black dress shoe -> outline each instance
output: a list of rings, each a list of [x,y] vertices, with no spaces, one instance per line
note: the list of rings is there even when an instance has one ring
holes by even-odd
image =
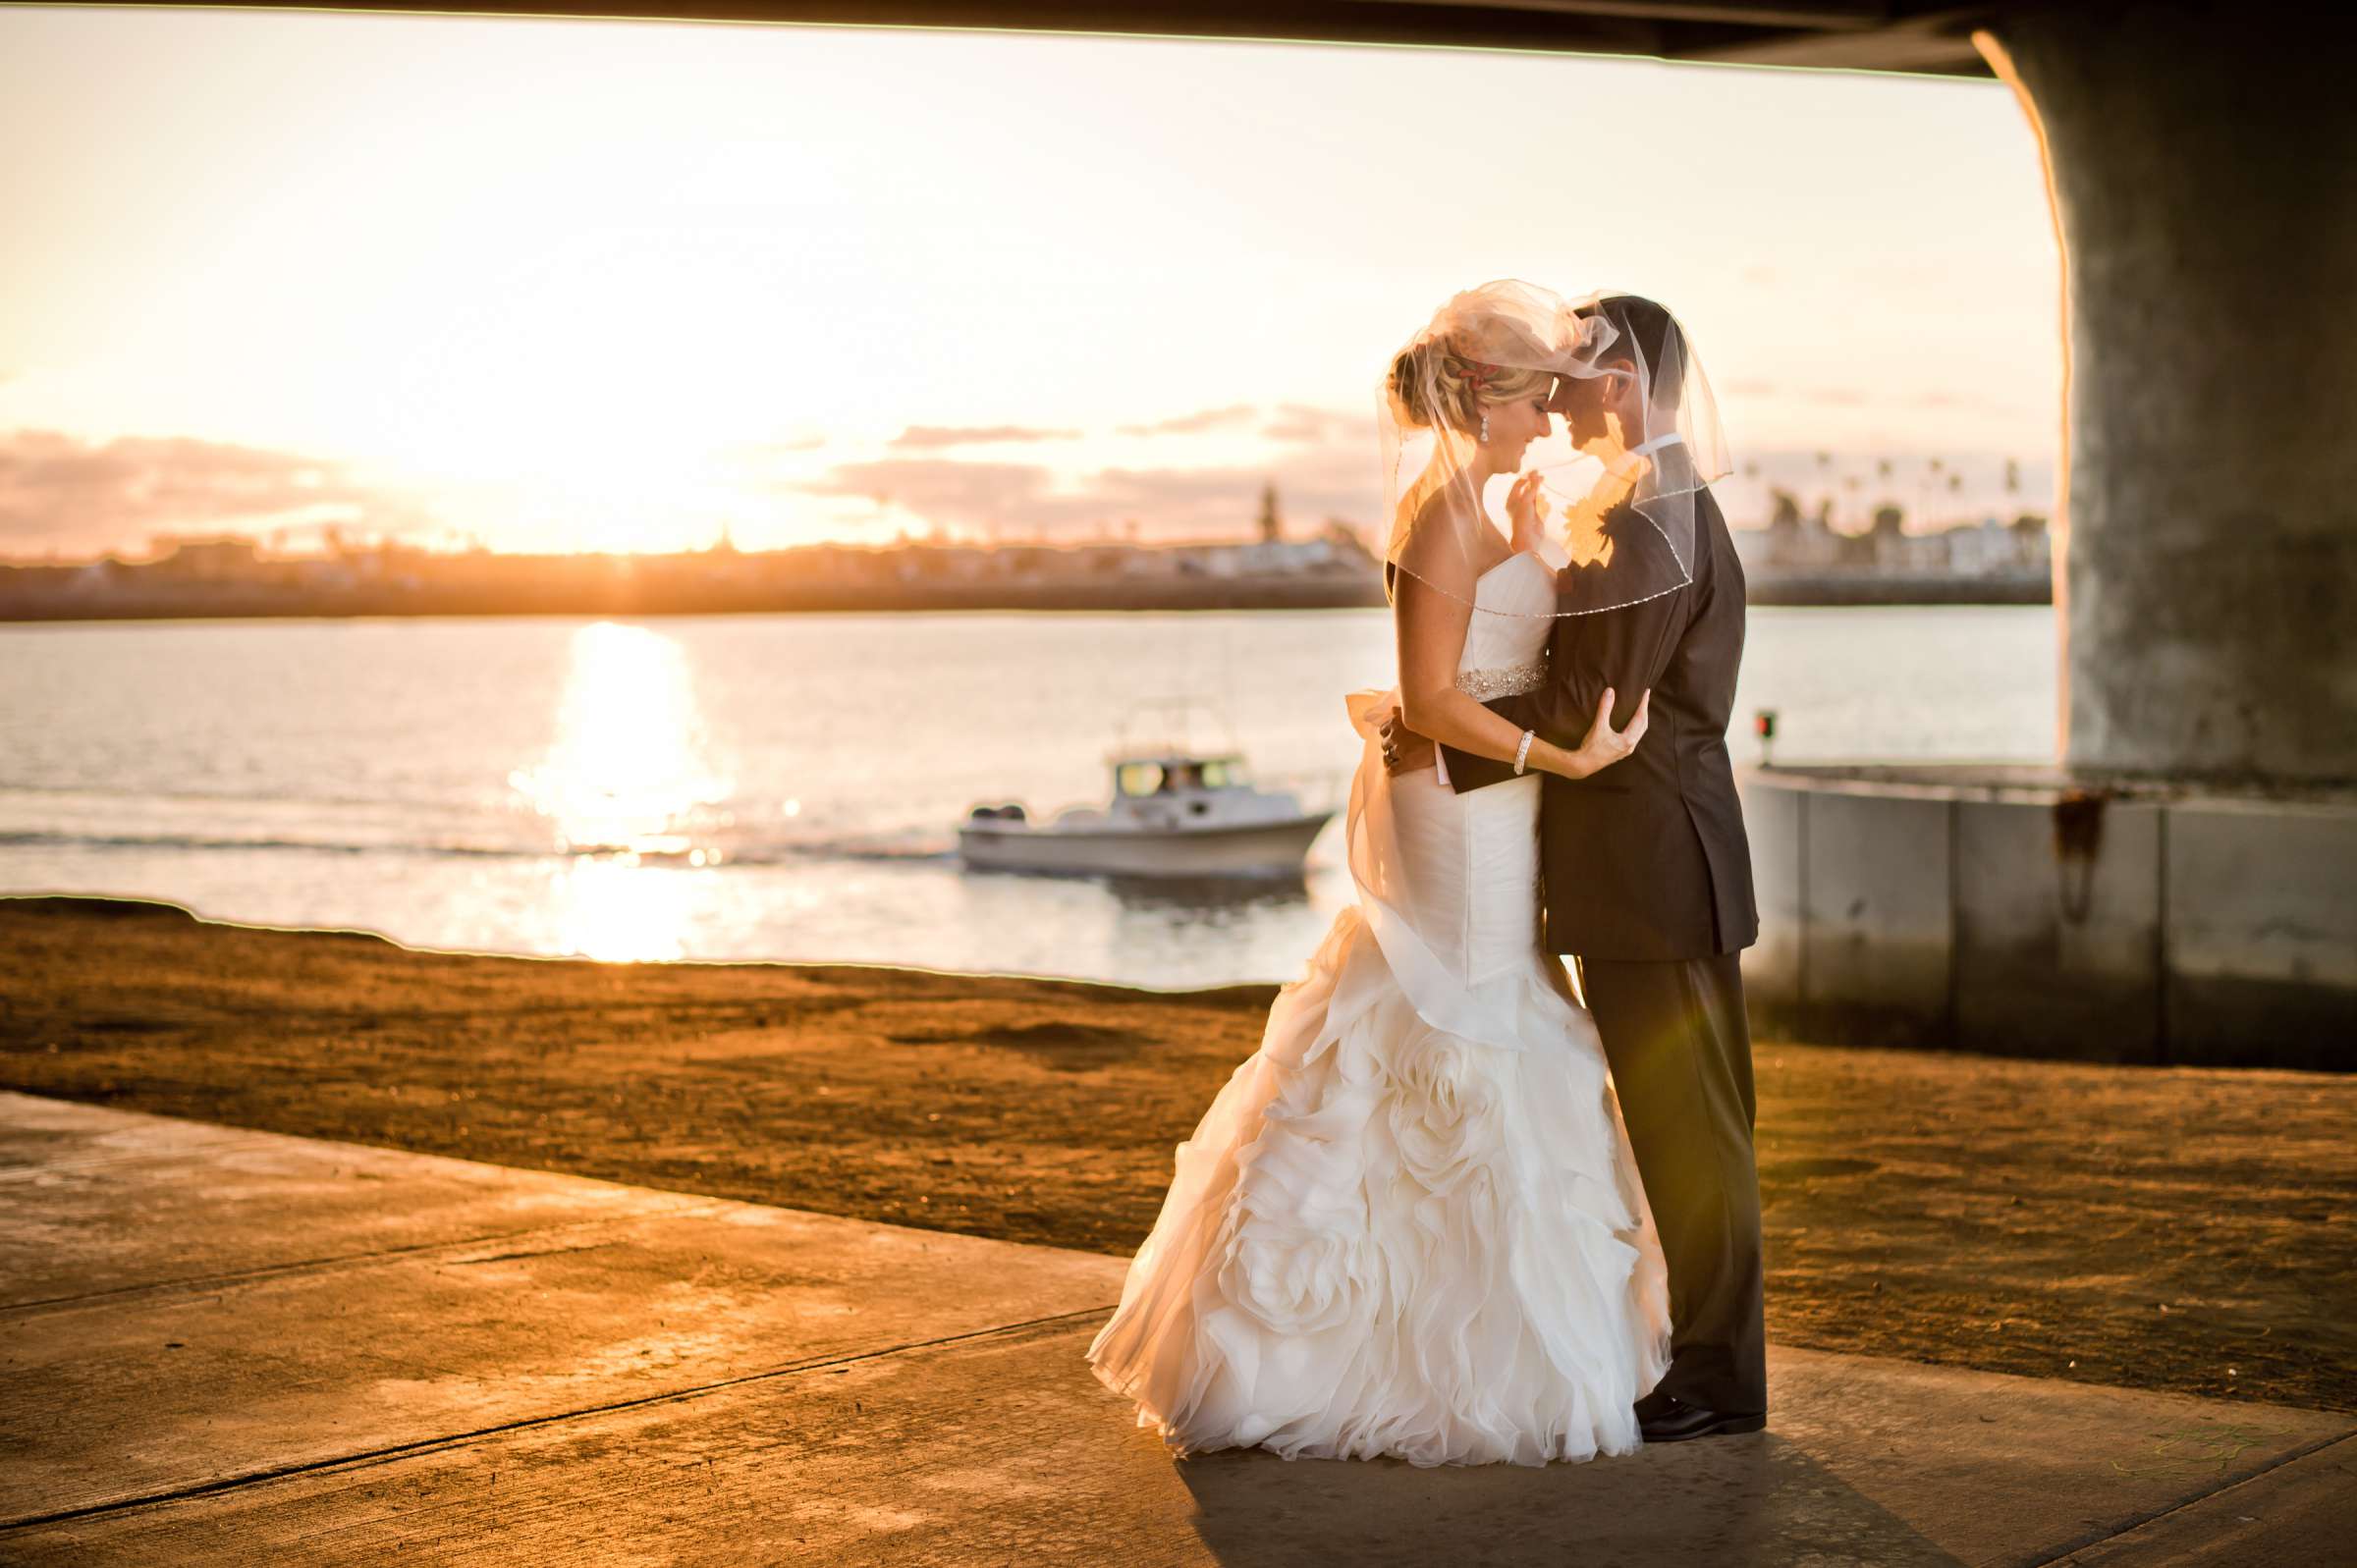
[[[1677,1406],[1678,1402],[1672,1394],[1658,1386],[1634,1403],[1633,1411],[1640,1423],[1654,1419],[1665,1412]]]
[[[1739,1414],[1714,1411],[1668,1396],[1648,1412],[1640,1405],[1640,1434],[1646,1443],[1672,1442],[1710,1436],[1755,1433],[1764,1430],[1765,1414]]]

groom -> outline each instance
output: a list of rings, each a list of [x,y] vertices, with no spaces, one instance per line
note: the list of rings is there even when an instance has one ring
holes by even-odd
[[[1643,1437],[1651,1443],[1761,1430],[1766,1409],[1761,1223],[1753,1142],[1756,1098],[1737,956],[1758,935],[1748,849],[1726,738],[1744,633],[1745,579],[1715,498],[1697,490],[1691,568],[1679,572],[1663,537],[1624,504],[1604,519],[1616,568],[1691,576],[1682,588],[1623,608],[1559,617],[1549,646],[1549,685],[1487,704],[1511,723],[1564,747],[1577,747],[1608,686],[1617,694],[1613,726],[1625,727],[1650,688],[1650,730],[1630,757],[1584,780],[1545,776],[1541,816],[1545,946],[1576,959],[1582,994],[1596,1021],[1665,1254],[1672,1299],[1672,1361],[1659,1387],[1637,1406]],[[1682,330],[1664,307],[1636,296],[1607,296],[1594,304],[1647,366],[1686,361]],[[1562,379],[1551,405],[1581,441],[1604,435],[1609,402],[1624,378]],[[1511,765],[1445,747],[1448,779],[1458,793],[1515,777]],[[1431,742],[1393,720],[1384,730],[1387,765],[1394,774],[1431,764]],[[1653,456],[1658,464],[1687,461],[1684,446],[1672,443]]]

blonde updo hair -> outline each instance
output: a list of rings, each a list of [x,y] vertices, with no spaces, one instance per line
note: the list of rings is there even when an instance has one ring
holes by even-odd
[[[1460,431],[1471,431],[1479,422],[1481,406],[1544,395],[1552,379],[1550,372],[1528,367],[1491,364],[1453,351],[1439,344],[1427,342],[1401,351],[1394,360],[1386,385],[1401,425],[1418,429],[1436,423],[1436,415]]]

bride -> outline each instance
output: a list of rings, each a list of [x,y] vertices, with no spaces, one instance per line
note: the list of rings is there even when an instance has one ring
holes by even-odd
[[[1667,1368],[1670,1330],[1664,1263],[1594,1026],[1538,933],[1540,773],[1583,778],[1630,753],[1647,726],[1643,705],[1623,732],[1610,730],[1611,692],[1578,750],[1562,750],[1482,707],[1483,701],[1539,684],[1566,555],[1546,538],[1537,469],[1509,486],[1510,540],[1489,518],[1483,492],[1551,431],[1547,405],[1558,376],[1594,374],[1583,319],[1548,292],[1508,281],[1457,295],[1397,354],[1384,381],[1385,460],[1395,526],[1387,564],[1398,649],[1398,704],[1409,729],[1467,752],[1517,763],[1524,776],[1459,796],[1434,772],[1387,777],[1375,730],[1391,694],[1353,693],[1350,716],[1364,741],[1345,825],[1356,902],[1340,913],[1302,977],[1276,998],[1260,1048],[1235,1070],[1184,1144],[1155,1227],[1131,1263],[1119,1308],[1086,1352],[1094,1371],[1179,1453],[1258,1444],[1287,1457],[1399,1457],[1419,1465],[1589,1458],[1639,1446],[1635,1405]]]

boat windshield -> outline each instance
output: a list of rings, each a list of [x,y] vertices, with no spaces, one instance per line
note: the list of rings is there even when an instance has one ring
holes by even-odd
[[[1182,792],[1244,787],[1248,782],[1242,763],[1234,757],[1205,758],[1171,756],[1155,761],[1139,759],[1116,763],[1115,776],[1117,792],[1125,797],[1143,797]]]

